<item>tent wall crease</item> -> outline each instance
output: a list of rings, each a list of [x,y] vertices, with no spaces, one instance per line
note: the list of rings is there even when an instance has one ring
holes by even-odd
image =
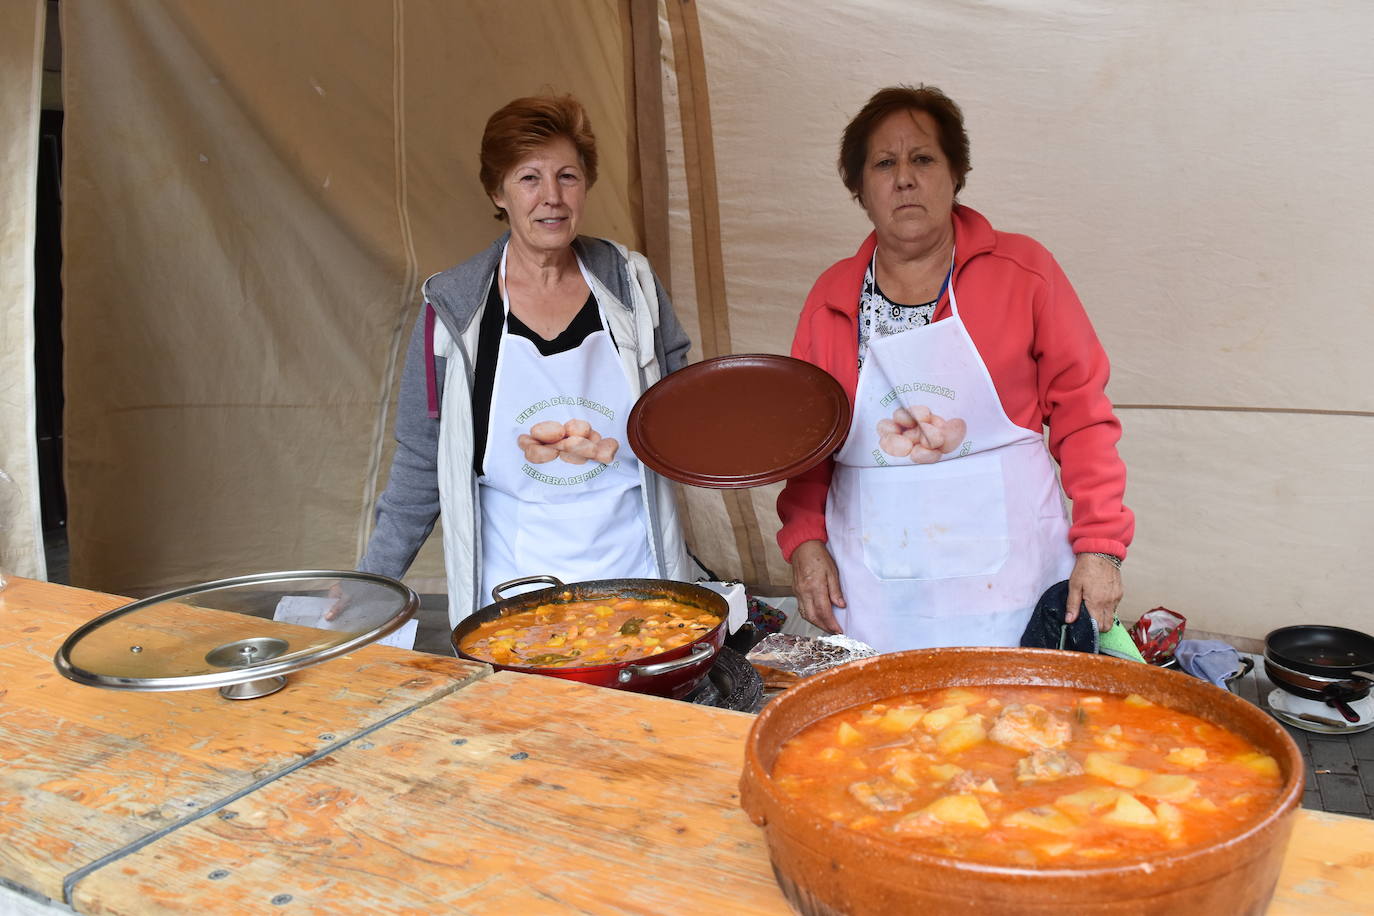
[[[37,166],[43,43],[46,4],[41,0],[12,0],[0,5],[0,123],[5,126],[0,132],[0,467],[14,483],[0,482],[0,569],[12,574],[41,578],[46,576],[41,522],[36,437],[34,357],[34,254],[37,202]]]

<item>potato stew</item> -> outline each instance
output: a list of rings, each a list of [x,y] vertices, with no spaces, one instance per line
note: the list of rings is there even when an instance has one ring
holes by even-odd
[[[998,865],[1026,867],[1110,866],[1238,833],[1272,806],[1282,786],[1277,761],[1226,729],[1133,695],[1123,697],[1064,687],[999,686],[983,688],[956,688],[908,694],[844,711],[810,725],[783,745],[772,774],[779,789],[822,816],[852,829],[903,842],[920,851]]]
[[[689,643],[718,626],[723,620],[718,614],[670,599],[607,598],[546,604],[497,618],[476,628],[460,641],[462,651],[472,657],[504,665],[534,667],[574,667],[610,664],[656,655]]]

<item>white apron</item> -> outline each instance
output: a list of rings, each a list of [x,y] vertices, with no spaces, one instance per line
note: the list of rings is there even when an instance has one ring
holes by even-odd
[[[1017,425],[1006,416],[987,369],[961,319],[953,285],[949,283],[950,318],[871,342],[859,376],[850,435],[838,455],[825,513],[830,545],[848,607],[833,610],[845,633],[882,651],[957,645],[1016,646],[1042,591],[1070,574],[1075,559],[1068,542],[1068,523],[1055,468],[1042,436]],[[903,453],[902,443],[881,437],[879,422],[888,436],[907,432],[906,421],[927,410],[941,421],[964,421],[944,424],[942,448],[914,451],[922,463]],[[919,427],[904,439],[920,438]]]
[[[523,576],[551,574],[565,581],[656,576],[641,489],[640,464],[627,443],[626,420],[634,401],[603,314],[601,330],[589,336],[577,349],[543,357],[527,338],[501,333],[482,476],[478,479],[482,533],[482,597],[490,596],[493,586]],[[502,292],[504,311],[509,316],[509,299]],[[499,268],[504,289],[505,253]],[[596,288],[579,261],[589,288]],[[588,425],[590,436],[574,436]]]

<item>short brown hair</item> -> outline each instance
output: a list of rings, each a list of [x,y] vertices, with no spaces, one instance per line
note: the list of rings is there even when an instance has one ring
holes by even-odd
[[[559,137],[567,138],[577,150],[585,175],[588,189],[594,184],[597,177],[597,155],[595,137],[584,107],[571,95],[526,97],[515,99],[489,116],[481,141],[479,178],[489,197],[497,193],[506,174],[525,156]],[[498,208],[497,219],[506,219],[506,213]]]
[[[881,89],[875,93],[846,127],[842,135],[838,165],[839,175],[855,199],[861,199],[864,169],[870,136],[879,124],[892,113],[906,110],[922,111],[930,115],[937,124],[940,147],[949,163],[954,180],[956,194],[964,187],[966,173],[971,169],[968,139],[960,107],[937,87],[921,85],[915,87],[900,85]]]

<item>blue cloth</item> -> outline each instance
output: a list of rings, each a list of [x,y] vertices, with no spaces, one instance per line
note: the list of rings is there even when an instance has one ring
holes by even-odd
[[[1174,654],[1181,668],[1189,674],[1208,681],[1222,688],[1226,688],[1226,681],[1241,669],[1240,653],[1233,647],[1218,640],[1196,640],[1184,639],[1178,643]]]

